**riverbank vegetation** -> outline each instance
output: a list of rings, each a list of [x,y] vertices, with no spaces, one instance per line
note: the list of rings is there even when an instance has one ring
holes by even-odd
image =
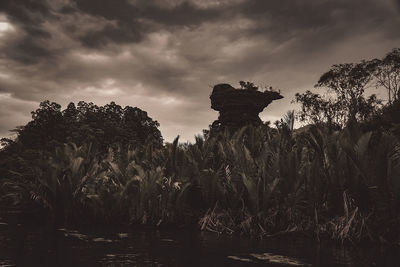
[[[18,211],[21,216],[38,214],[41,219],[59,225],[94,224],[196,225],[202,230],[230,234],[237,233],[260,237],[273,236],[286,233],[302,233],[313,237],[355,242],[365,241],[399,243],[400,236],[400,51],[395,49],[381,60],[364,61],[360,63],[335,65],[321,77],[317,84],[318,90],[327,90],[327,94],[321,95],[308,91],[295,97],[302,108],[297,114],[290,112],[272,127],[267,124],[246,126],[238,130],[220,129],[196,136],[194,143],[179,143],[179,136],[173,142],[164,144],[156,122],[140,109],[129,107],[123,108],[114,103],[100,107],[90,103],[71,104],[63,111],[58,104],[45,101],[32,115],[32,121],[23,127],[16,129],[18,136],[15,140],[3,139],[0,163],[0,206],[3,214]],[[375,96],[365,97],[366,88],[372,85],[387,89],[389,97],[385,104]],[[294,129],[295,119],[308,124],[298,129]]]

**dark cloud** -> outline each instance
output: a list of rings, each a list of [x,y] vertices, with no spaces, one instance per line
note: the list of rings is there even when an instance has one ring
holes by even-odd
[[[110,43],[120,43],[137,42],[142,39],[143,33],[147,31],[146,27],[138,21],[140,18],[139,13],[137,8],[125,1],[90,0],[73,0],[73,6],[76,7],[75,12],[82,12],[94,16],[101,17],[115,23],[107,25],[103,28],[89,32],[79,37],[79,39],[83,45],[93,48],[98,48]],[[72,13],[73,8],[68,11]]]
[[[10,21],[14,23],[20,27],[29,35],[36,38],[49,38],[52,36],[41,27],[43,23],[54,16],[50,12],[49,6],[46,5],[47,1],[27,0],[5,0],[0,7],[7,15]]]
[[[193,4],[189,2],[183,2],[173,8],[163,8],[156,6],[147,6],[142,12],[143,16],[156,22],[161,24],[175,26],[197,26],[206,21],[208,22],[213,20],[220,19],[223,14],[223,10],[214,8],[208,8],[206,9],[197,7]]]
[[[103,47],[111,42],[112,43],[121,43],[138,42],[142,39],[143,33],[135,27],[124,25],[116,24],[118,25],[107,25],[103,28],[99,30],[89,32],[78,38],[84,46],[91,48],[99,48]]]
[[[395,0],[396,3],[399,10],[400,10],[400,0]]]
[[[0,5],[1,10],[7,13],[8,17],[14,22],[23,24],[25,26],[29,26],[33,24],[41,23],[45,21],[45,19],[51,15],[47,1],[29,0],[4,0]]]
[[[45,47],[44,47],[33,38],[30,36],[28,36],[14,42],[12,47],[7,47],[2,53],[6,54],[9,58],[17,61],[24,64],[33,64],[38,62],[42,58],[51,56],[51,52]]]
[[[41,40],[51,38],[51,34],[42,28],[42,24],[46,22],[52,16],[46,1],[41,1],[29,0],[25,1],[19,0],[4,0],[0,5],[0,10],[6,13],[8,20],[16,27],[18,31],[2,50],[1,55],[4,57],[8,57],[25,64],[32,64],[37,62],[40,58],[50,56],[50,51],[41,44]]]
[[[235,7],[237,12],[253,20],[257,21],[257,26],[246,34],[265,35],[278,42],[283,42],[295,38],[302,39],[305,48],[314,48],[325,49],[324,45],[330,45],[335,42],[373,30],[378,27],[383,33],[399,35],[400,22],[397,14],[392,13],[393,6],[392,1],[360,0],[347,1],[347,0],[328,1],[312,0],[288,0],[276,1],[248,0]]]
[[[130,1],[132,2],[121,0],[117,1],[99,0],[73,0],[79,10],[95,16],[101,16],[109,20],[114,20],[122,24],[135,25],[137,24],[137,20],[145,18],[164,25],[174,25],[185,26],[198,25],[205,21],[217,18],[221,15],[222,11],[221,9],[213,8],[202,8],[189,1],[183,1],[176,5],[169,7],[157,4],[157,1]]]
[[[107,19],[112,20],[123,21],[127,23],[132,22],[138,17],[138,9],[127,1],[123,0],[112,1],[104,0],[72,0],[75,4],[77,8],[83,12],[96,16],[101,16]]]
[[[206,9],[197,7],[193,4],[185,1],[171,8],[164,7],[147,1],[130,2],[126,1],[91,0],[73,0],[77,9],[90,15],[103,17],[105,19],[115,22],[115,25],[108,25],[104,28],[97,31],[91,32],[79,38],[83,44],[89,47],[98,47],[110,43],[120,43],[137,42],[141,41],[144,35],[153,31],[157,31],[161,26],[180,27],[192,27],[197,26],[206,21],[210,21],[219,18],[221,14],[221,10],[217,9]]]
[[[158,30],[160,25],[180,27],[188,26],[192,27],[200,24],[205,21],[213,20],[220,16],[221,11],[217,9],[208,9],[200,8],[189,2],[183,2],[171,8],[167,8],[153,3],[145,1],[130,2],[122,0],[115,1],[101,0],[82,0],[60,1],[56,9],[51,5],[51,1],[39,0],[17,1],[7,0],[2,4],[2,8],[12,22],[19,26],[23,32],[35,38],[50,38],[51,34],[43,26],[44,22],[59,23],[62,15],[86,15],[103,19],[110,22],[102,27],[92,28],[86,32],[81,32],[79,28],[85,25],[74,26],[72,25],[65,25],[65,30],[74,35],[85,46],[91,48],[101,48],[108,44],[137,42],[141,41],[146,34]]]

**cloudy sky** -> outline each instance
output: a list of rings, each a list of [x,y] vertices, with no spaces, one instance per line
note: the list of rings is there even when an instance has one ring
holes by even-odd
[[[271,86],[280,89],[285,98],[270,105],[260,116],[265,120],[275,121],[294,106],[290,104],[296,92],[312,89],[321,74],[333,64],[351,62],[383,56],[393,48],[400,46],[400,0],[395,0],[153,0],[0,0],[0,136],[10,136],[9,130],[30,120],[30,111],[35,110],[40,102],[47,99],[59,103],[65,107],[67,103],[83,100],[101,105],[114,101],[123,106],[136,106],[148,112],[149,116],[161,123],[160,129],[167,142],[179,134],[182,141],[191,140],[217,118],[218,113],[210,109],[209,95],[214,84],[225,82],[236,86],[239,80],[252,81],[261,86]]]

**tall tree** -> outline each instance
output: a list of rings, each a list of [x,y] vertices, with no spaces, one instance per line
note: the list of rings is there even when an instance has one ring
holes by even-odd
[[[367,98],[364,95],[366,89],[370,85],[373,78],[373,74],[376,68],[376,62],[369,62],[363,61],[359,63],[350,63],[333,65],[330,70],[323,74],[320,78],[315,87],[321,89],[327,89],[327,93],[324,97],[319,94],[308,91],[302,94],[297,93],[294,101],[301,104],[301,111],[297,114],[301,121],[315,123],[326,123],[331,126],[336,125],[343,127],[345,125],[369,118],[378,108],[381,104],[381,100],[377,99],[376,95],[372,95]]]
[[[356,64],[352,63],[333,65],[330,70],[323,74],[315,86],[318,88],[325,87],[336,96],[336,100],[342,103],[343,108],[347,114],[347,123],[352,122],[357,122],[357,118],[364,117],[365,105],[369,101],[365,101],[364,94],[365,90],[373,78],[374,66],[368,62],[364,61]]]
[[[39,108],[35,111],[31,111],[32,117],[32,121],[28,122],[25,126],[17,128],[18,135],[18,139],[22,144],[28,148],[33,149],[42,149],[46,150],[48,147],[52,146],[54,142],[62,142],[65,137],[65,133],[63,127],[63,118],[61,110],[61,106],[57,103],[46,100],[46,101],[41,102]]]
[[[388,98],[388,103],[390,104],[395,101],[400,99],[400,48],[395,48],[389,53],[381,60],[376,59],[371,61],[371,63],[377,65],[375,70],[374,75],[376,79],[376,86],[385,88],[387,90]]]

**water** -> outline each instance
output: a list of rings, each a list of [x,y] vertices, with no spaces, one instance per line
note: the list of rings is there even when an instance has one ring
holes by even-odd
[[[394,266],[400,266],[399,254],[400,248],[368,247],[360,248],[339,246],[328,242],[317,244],[311,240],[300,238],[278,238],[263,240],[250,240],[245,238],[224,236],[204,232],[171,230],[160,230],[98,229],[91,228],[78,230],[70,229],[59,229],[49,230],[44,227],[28,227],[20,225],[10,225],[0,222],[0,266],[121,266],[257,266]]]

